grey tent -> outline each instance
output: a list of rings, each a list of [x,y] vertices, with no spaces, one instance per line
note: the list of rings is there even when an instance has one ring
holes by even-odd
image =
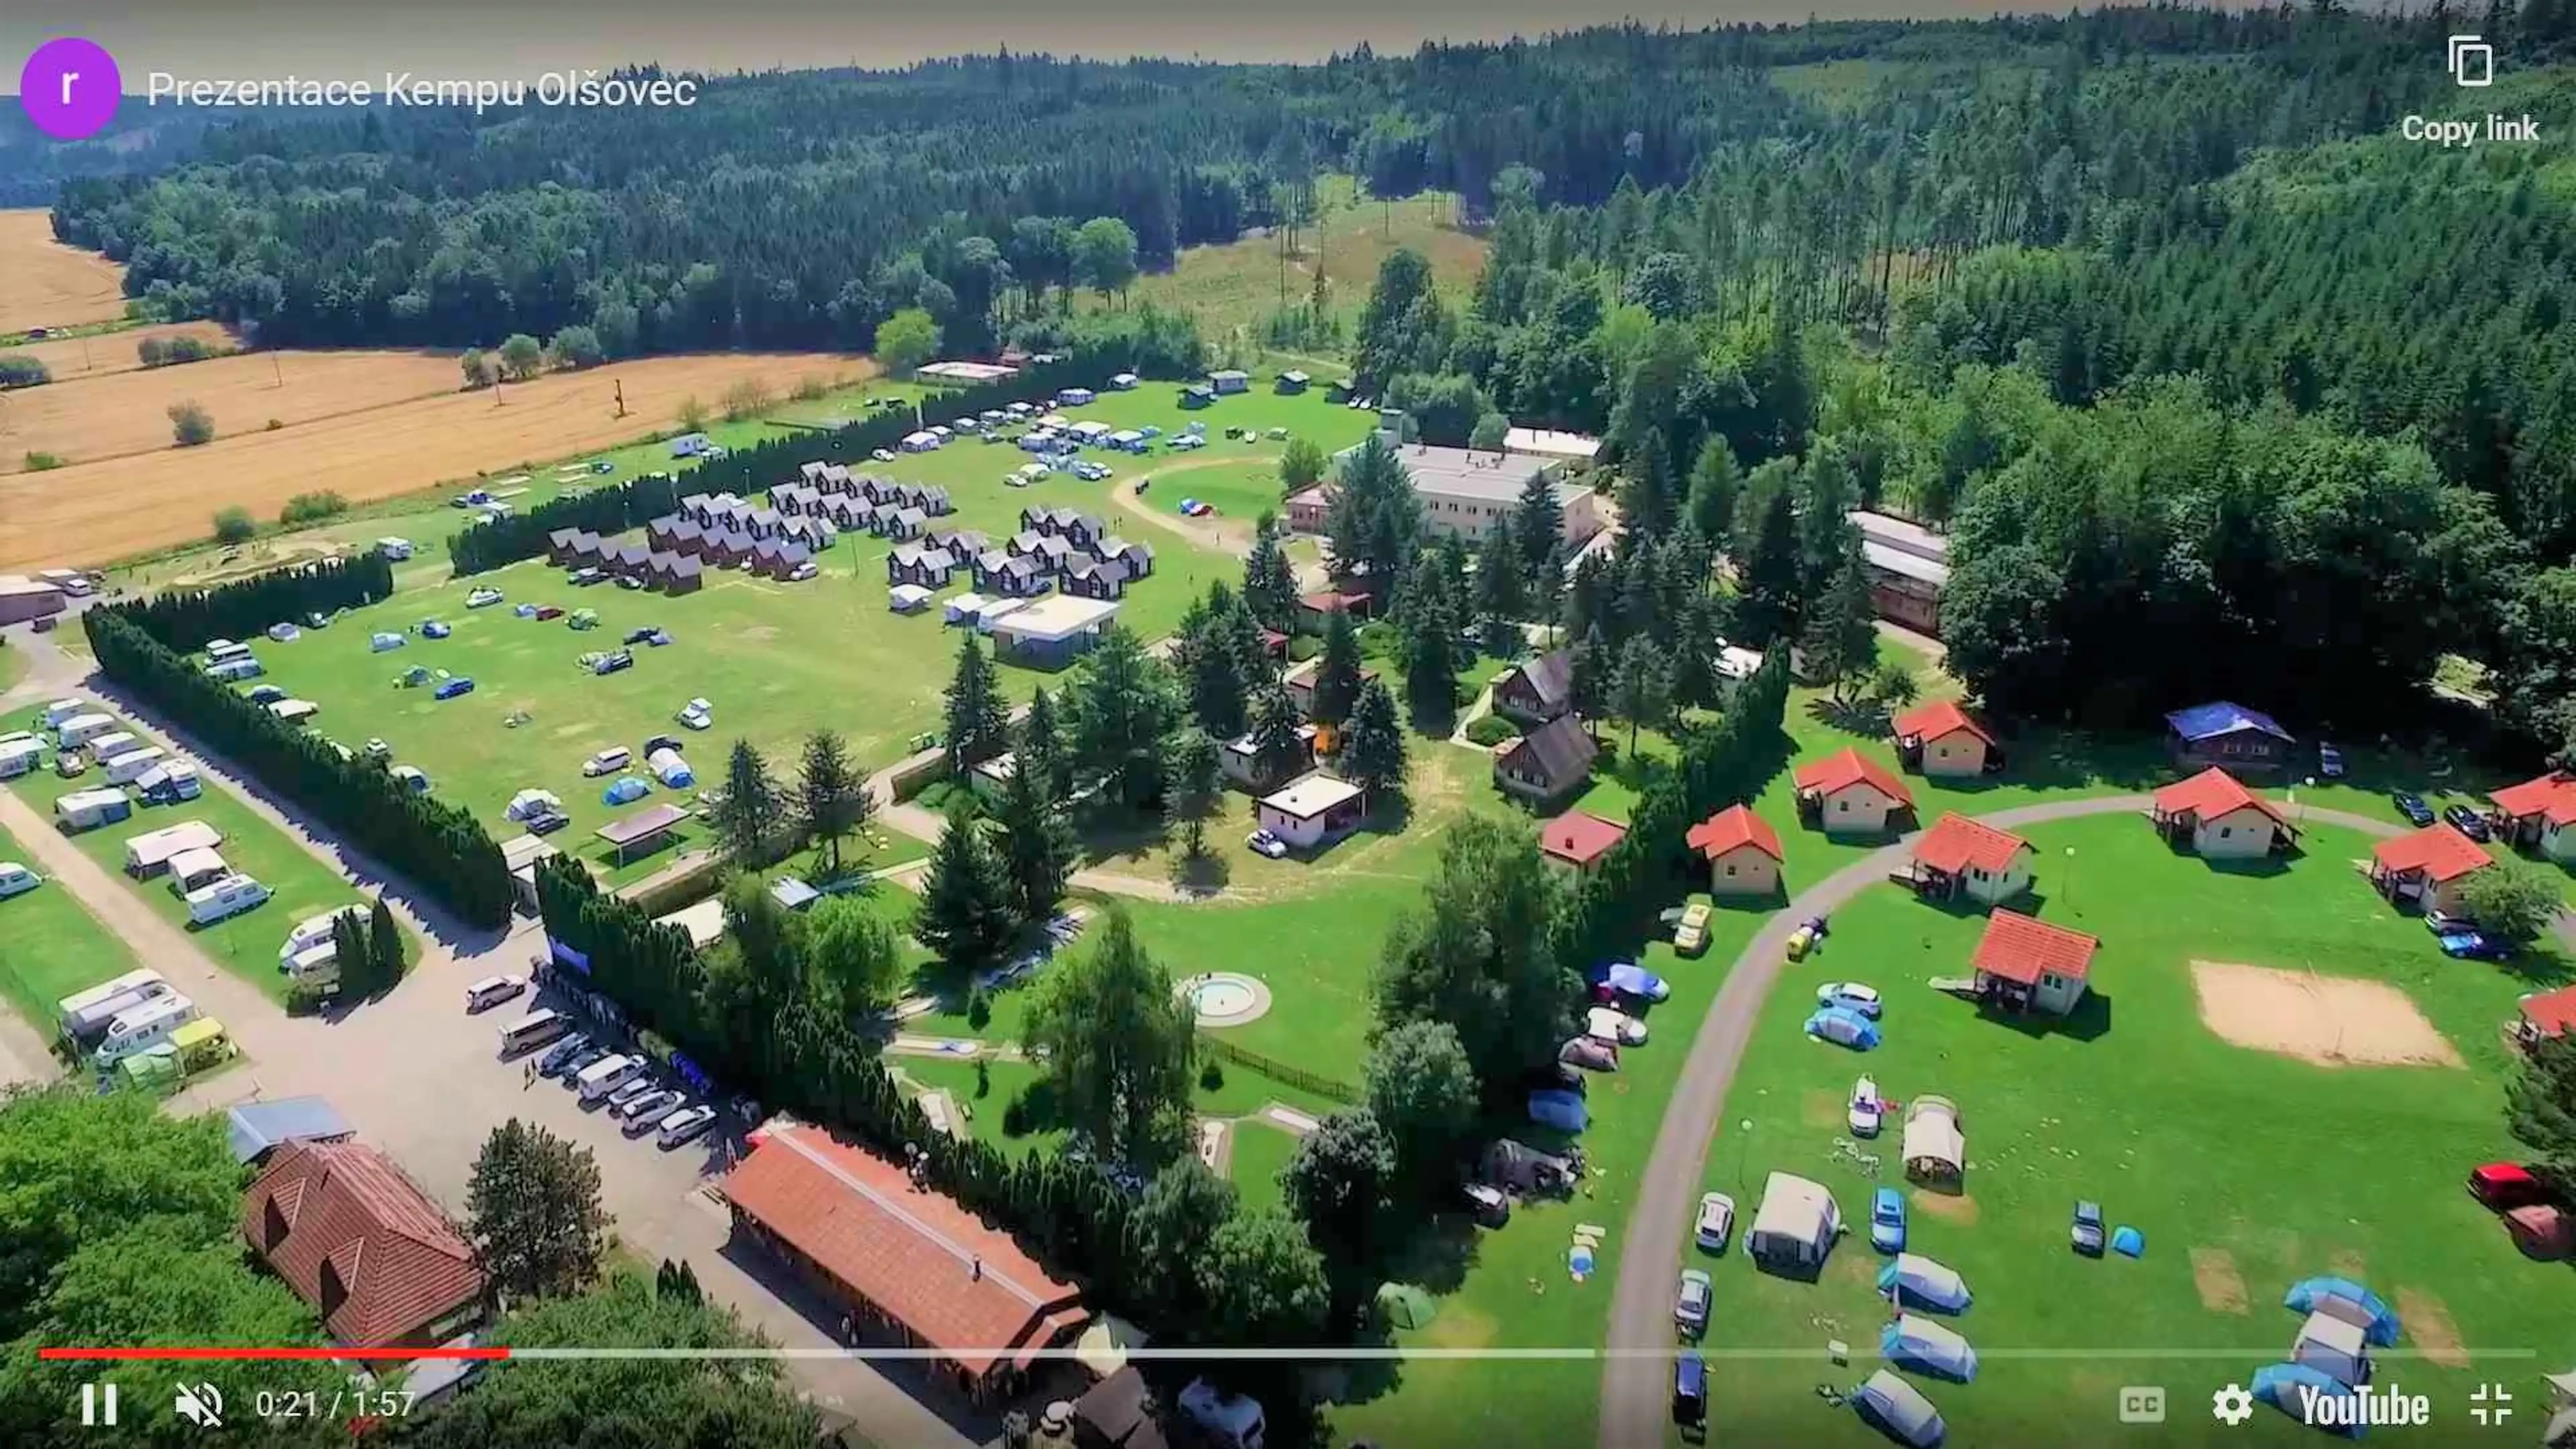
[[[1892,1372],[1878,1369],[1853,1394],[1850,1401],[1858,1415],[1898,1442],[1919,1449],[1935,1449],[1946,1437],[1946,1428],[1936,1408],[1919,1391]]]
[[[1978,1357],[1965,1338],[1953,1330],[1929,1318],[1908,1313],[1901,1315],[1881,1331],[1881,1354],[1900,1368],[1964,1383],[1974,1381]]]
[[[1910,1253],[1901,1253],[1879,1272],[1877,1288],[1899,1308],[1921,1308],[1948,1314],[1964,1313],[1973,1299],[1958,1272],[1928,1257]]]
[[[1488,1143],[1482,1158],[1482,1175],[1485,1182],[1519,1193],[1566,1191],[1577,1175],[1573,1164],[1569,1159],[1546,1153],[1513,1139],[1503,1138]]]
[[[1746,1251],[1762,1264],[1800,1270],[1820,1269],[1841,1228],[1838,1207],[1829,1191],[1820,1184],[1790,1173],[1770,1172],[1751,1231],[1746,1235]]]
[[[1569,1039],[1560,1049],[1558,1060],[1563,1064],[1600,1072],[1612,1072],[1618,1070],[1618,1048],[1611,1044],[1586,1035]]]

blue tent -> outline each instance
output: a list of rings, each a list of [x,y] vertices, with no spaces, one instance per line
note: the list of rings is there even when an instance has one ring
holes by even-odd
[[[1542,1090],[1530,1093],[1528,1101],[1528,1113],[1533,1121],[1563,1131],[1579,1133],[1588,1123],[1588,1110],[1582,1097],[1575,1092]]]
[[[2341,1299],[2360,1309],[2370,1320],[2366,1327],[2366,1342],[2375,1347],[2394,1347],[2401,1334],[2402,1326],[2398,1317],[2385,1301],[2359,1284],[2339,1277],[2316,1277],[2294,1284],[2285,1297],[2285,1306],[2302,1314],[2316,1312],[2325,1298]]]
[[[1870,1050],[1880,1043],[1880,1032],[1876,1023],[1854,1011],[1839,1007],[1829,1007],[1816,1012],[1807,1019],[1804,1028],[1808,1035],[1863,1051]]]
[[[603,804],[615,806],[631,803],[649,793],[650,787],[643,779],[632,776],[621,776],[603,791],[602,800]]]
[[[2285,1363],[2265,1366],[2256,1372],[2252,1386],[2253,1398],[2305,1423],[2308,1417],[2303,1410],[2303,1400],[2310,1396],[2339,1399],[2352,1397],[2356,1390],[2320,1371],[2302,1364]],[[2328,1431],[2352,1438],[2360,1438],[2364,1431],[2359,1423],[2345,1425],[2319,1425]]]
[[[1598,968],[1593,978],[1596,984],[1606,984],[1620,993],[1650,1001],[1663,1001],[1670,995],[1669,982],[1632,962],[1621,961],[1608,964],[1605,968]]]
[[[680,789],[694,786],[694,773],[683,757],[676,751],[656,751],[648,763],[661,784],[669,788]]]
[[[2144,1248],[2143,1235],[2132,1226],[2122,1225],[2113,1234],[2110,1245],[2113,1251],[2133,1259],[2142,1257]]]
[[[1902,1253],[1880,1270],[1876,1286],[1898,1309],[1921,1308],[1954,1315],[1966,1311],[1973,1297],[1956,1271],[1930,1258],[1912,1253]]]

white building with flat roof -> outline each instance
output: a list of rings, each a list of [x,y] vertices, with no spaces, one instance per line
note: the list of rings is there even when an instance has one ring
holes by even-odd
[[[1476,542],[1500,519],[1511,514],[1530,480],[1547,473],[1562,511],[1564,541],[1577,549],[1601,531],[1605,523],[1596,489],[1567,483],[1553,474],[1559,460],[1536,456],[1406,443],[1394,449],[1421,500],[1425,528],[1434,538],[1456,533]]]
[[[1256,802],[1257,822],[1297,850],[1312,850],[1330,844],[1357,829],[1365,817],[1365,795],[1359,786],[1318,772]]]

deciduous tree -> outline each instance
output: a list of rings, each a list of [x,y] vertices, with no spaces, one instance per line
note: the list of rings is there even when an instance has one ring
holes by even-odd
[[[558,1137],[539,1126],[513,1118],[491,1131],[477,1158],[468,1185],[467,1202],[470,1237],[493,1292],[504,1301],[569,1295],[587,1286],[597,1276],[608,1220],[600,1200],[600,1173],[589,1149]]]
[[[1195,1025],[1192,1008],[1177,995],[1170,975],[1139,943],[1125,910],[1109,908],[1092,948],[1048,973],[1027,1018],[1026,1038],[1045,1052],[1044,1069],[1065,1120],[1089,1138],[1104,1157],[1113,1161],[1152,1165],[1170,1157],[1186,1133]]]
[[[1480,1081],[1508,1081],[1550,1062],[1567,1032],[1578,983],[1550,947],[1550,929],[1559,908],[1558,887],[1541,862],[1531,832],[1473,815],[1454,826],[1443,841],[1439,871],[1426,887],[1423,905],[1400,919],[1387,938],[1375,987],[1379,1025],[1385,1031],[1410,1022],[1443,1021],[1453,1029]]]
[[[1386,1131],[1402,1176],[1418,1188],[1430,1187],[1455,1169],[1455,1154],[1476,1126],[1480,1084],[1453,1027],[1440,1021],[1414,1021],[1389,1026],[1379,1034],[1366,1065],[1367,1103],[1371,1115]]]

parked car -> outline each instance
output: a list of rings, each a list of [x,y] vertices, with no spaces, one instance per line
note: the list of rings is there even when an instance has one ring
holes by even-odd
[[[640,1136],[682,1108],[685,1099],[678,1091],[661,1090],[642,1095],[629,1101],[620,1112],[625,1121],[624,1131],[631,1136]]]
[[[620,746],[607,748],[595,753],[583,763],[582,772],[585,777],[596,777],[612,774],[626,767],[632,761],[632,754],[627,748]]]
[[[559,606],[548,604],[537,606],[532,617],[538,621],[543,622],[550,621],[562,617],[565,611]]]
[[[1461,1187],[1461,1200],[1476,1223],[1489,1228],[1498,1228],[1507,1224],[1510,1216],[1510,1201],[1508,1195],[1493,1186],[1479,1183],[1469,1183]]]
[[[1708,1322],[1713,1295],[1713,1281],[1707,1272],[1697,1269],[1685,1269],[1680,1274],[1674,1308],[1674,1318],[1677,1326],[1685,1335],[1695,1337],[1704,1330]]]
[[[703,1133],[713,1124],[716,1115],[712,1109],[702,1105],[683,1108],[660,1121],[659,1145],[666,1150],[676,1148]]]
[[[2498,1161],[2484,1164],[2472,1170],[2467,1179],[2467,1188],[2474,1199],[2491,1210],[2500,1212],[2549,1202],[2547,1185],[2529,1168],[2514,1163]]]
[[[502,602],[504,595],[501,590],[486,587],[473,590],[466,596],[465,605],[468,609],[478,609]]]
[[[541,836],[562,828],[570,823],[570,817],[561,811],[550,807],[541,807],[538,811],[528,816],[521,824],[528,834]]]
[[[1246,839],[1246,846],[1266,858],[1279,859],[1289,855],[1289,846],[1273,832],[1265,828],[1255,830]]]
[[[1902,1193],[1892,1186],[1880,1186],[1873,1193],[1870,1217],[1870,1232],[1873,1247],[1880,1252],[1893,1254],[1904,1250],[1907,1234],[1907,1211]]]
[[[1699,1248],[1712,1253],[1724,1253],[1730,1237],[1735,1209],[1732,1199],[1726,1194],[1711,1191],[1701,1197],[1694,1229],[1694,1241]]]
[[[287,692],[283,688],[273,685],[260,685],[254,687],[245,696],[252,704],[264,706],[288,698]]]
[[[2342,779],[2346,773],[2344,757],[2338,747],[2330,743],[2320,742],[2318,748],[2319,773],[2325,779]]]
[[[541,1076],[560,1077],[586,1066],[608,1054],[606,1049],[595,1044],[586,1035],[576,1034],[565,1039],[539,1060],[539,1072]]]
[[[2483,843],[2490,839],[2491,831],[2485,818],[2466,804],[2453,804],[2443,810],[2441,818],[2472,840]]]
[[[642,754],[648,759],[655,754],[663,750],[680,751],[684,749],[683,740],[663,733],[648,738],[643,747]]]
[[[608,575],[603,569],[596,567],[586,567],[571,574],[568,581],[574,587],[590,587],[606,581]]]
[[[1847,982],[1831,982],[1818,986],[1816,1003],[1821,1006],[1840,1006],[1875,1019],[1882,1014],[1883,1004],[1879,994],[1875,989],[1864,984]]]
[[[621,641],[627,646],[646,642],[659,631],[658,626],[643,626],[629,631]]]
[[[1856,1080],[1847,1109],[1847,1125],[1854,1136],[1865,1138],[1876,1136],[1883,1124],[1884,1109],[1877,1085],[1872,1077],[1863,1076]]]
[[[6,899],[36,889],[43,879],[31,869],[17,862],[0,862],[0,899]]]
[[[608,1093],[605,1105],[613,1113],[630,1103],[662,1089],[650,1075],[640,1074]]]
[[[2103,1213],[2099,1203],[2079,1200],[2074,1209],[2070,1230],[2070,1241],[2074,1251],[2085,1256],[2100,1257],[2104,1250],[2105,1234]]]
[[[452,699],[471,692],[475,687],[473,679],[469,677],[456,677],[438,684],[433,691],[432,699],[442,701]]]
[[[2429,826],[2434,823],[2437,817],[2433,809],[2418,795],[2412,792],[2400,790],[2391,792],[2391,802],[2398,811],[2409,823],[2419,827]]]
[[[1707,902],[1693,901],[1685,907],[1674,936],[1674,945],[1677,953],[1686,956],[1698,954],[1706,949],[1712,908]]]
[[[712,704],[703,698],[692,698],[676,715],[678,722],[688,729],[703,731],[712,728]]]
[[[528,984],[526,978],[510,975],[502,975],[485,978],[468,987],[466,993],[466,1006],[469,1013],[477,1013],[524,994]]]
[[[2457,959],[2497,961],[2509,959],[2514,953],[2513,945],[2504,938],[2474,929],[2460,929],[2436,934],[2437,943],[2445,955]]]
[[[631,575],[619,575],[615,581],[617,588],[628,591],[640,591],[646,587],[645,580]]]

